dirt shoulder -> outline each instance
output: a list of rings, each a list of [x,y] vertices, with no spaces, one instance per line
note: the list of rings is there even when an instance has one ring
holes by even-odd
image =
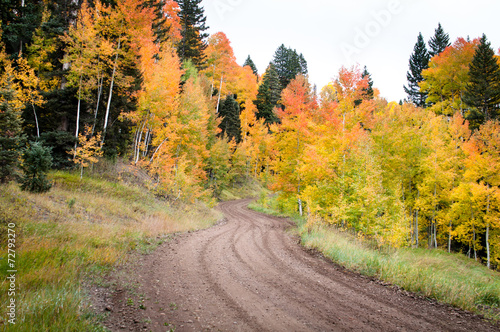
[[[271,217],[246,209],[249,199],[222,203],[220,207],[226,218],[224,222],[210,229],[177,236],[161,246],[151,255],[140,256],[117,273],[112,292],[101,292],[98,309],[110,313],[105,324],[111,331],[359,331],[498,331],[498,328],[470,313],[423,299],[346,270],[301,247],[297,239],[284,232],[291,224],[284,219]]]

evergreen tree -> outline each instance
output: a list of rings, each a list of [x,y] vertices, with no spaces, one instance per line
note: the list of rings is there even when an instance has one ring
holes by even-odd
[[[373,81],[371,75],[368,71],[366,65],[363,72],[362,75],[363,80],[365,78],[369,79],[368,80],[368,88],[363,88],[364,93],[365,91],[365,95],[368,99],[372,99],[374,98]]]
[[[68,153],[73,149],[77,139],[73,134],[63,131],[52,131],[48,132],[45,132],[40,135],[40,140],[44,146],[50,148],[51,152],[52,160],[52,168],[59,169],[68,169],[74,166],[74,164],[71,159],[68,158]]]
[[[52,157],[50,152],[50,148],[45,147],[39,142],[33,142],[29,148],[25,149],[23,156],[23,161],[22,168],[24,172],[24,175],[21,181],[21,189],[27,191],[38,193],[47,192],[52,186],[46,175],[52,166]]]
[[[490,43],[484,34],[483,34],[472,61],[469,66],[469,77],[470,81],[466,88],[466,92],[464,98],[465,103],[471,108],[468,118],[473,126],[477,126],[491,119],[495,119],[499,117],[500,94],[500,68]]]
[[[204,9],[200,4],[202,0],[177,0],[180,8],[179,16],[181,25],[181,34],[182,38],[178,46],[177,50],[181,63],[188,59],[191,59],[194,65],[199,69],[203,67],[205,60],[204,50],[205,50],[207,46],[205,40],[209,36],[205,31],[209,28],[205,25],[206,21],[206,17],[204,14]]]
[[[409,62],[409,70],[407,73],[408,87],[404,86],[404,90],[408,95],[408,99],[418,107],[426,107],[426,103],[427,93],[421,91],[419,84],[423,79],[422,75],[422,71],[428,68],[430,57],[425,44],[424,39],[421,33],[420,33]]]
[[[444,51],[446,47],[450,46],[449,34],[445,33],[440,23],[439,22],[438,27],[435,31],[435,35],[430,39],[429,44],[429,53],[430,57],[432,57],[439,54]]]
[[[305,76],[307,76],[308,73],[308,69],[307,62],[304,57],[302,53],[299,56],[299,61],[301,70],[301,74]]]
[[[362,94],[364,94],[363,98],[366,99],[372,99],[374,98],[373,81],[371,77],[371,74],[367,71],[367,67],[365,66],[363,71],[362,76],[363,79],[367,78],[368,82],[368,87],[362,89],[364,93]],[[360,105],[363,99],[359,99],[355,101],[355,105],[358,106]]]
[[[258,77],[258,71],[256,66],[250,56],[250,54],[245,61],[243,65],[243,67],[248,66],[252,69],[253,73]]]
[[[155,35],[155,43],[161,44],[168,40],[170,28],[167,24],[167,17],[164,12],[163,9],[165,5],[165,0],[148,0],[143,3],[143,7],[148,7],[153,8],[155,14],[155,18],[152,25],[152,29]]]
[[[228,95],[225,100],[221,104],[219,111],[219,116],[222,120],[219,126],[221,130],[220,136],[226,137],[229,140],[234,140],[238,144],[241,140],[241,131],[240,110],[238,102],[235,99],[233,95]]]
[[[16,99],[16,92],[13,87],[13,76],[10,72],[10,64],[0,79],[0,183],[4,183],[13,173],[18,161],[24,141],[24,137],[22,134],[22,129],[21,106]]]
[[[280,121],[274,111],[274,109],[278,104],[280,97],[282,89],[277,72],[273,63],[270,63],[265,73],[261,84],[258,90],[257,98],[254,103],[258,110],[256,114],[258,119],[264,118],[266,124],[271,124]]]
[[[282,44],[276,51],[274,56],[273,63],[276,69],[281,85],[283,89],[299,74],[307,75],[307,63],[305,59],[302,54],[299,55],[296,50],[291,49],[286,47]]]
[[[44,1],[40,0],[27,1],[13,0],[0,0],[0,18],[2,26],[2,30],[4,31],[3,39],[5,43],[7,53],[10,54],[17,55],[25,50],[26,46],[31,43],[33,33],[40,24],[41,20]]]

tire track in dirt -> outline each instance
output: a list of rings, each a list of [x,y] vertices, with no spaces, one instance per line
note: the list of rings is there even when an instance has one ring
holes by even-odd
[[[141,258],[131,275],[136,275],[137,294],[142,294],[144,299],[142,310],[134,310],[123,303],[125,298],[122,293],[114,299],[113,310],[106,325],[113,331],[167,331],[174,325],[176,331],[398,331],[498,331],[498,328],[472,314],[400,292],[397,288],[384,286],[373,280],[345,270],[306,250],[297,244],[298,240],[284,231],[291,226],[290,222],[282,218],[270,217],[247,209],[248,200],[221,203],[219,209],[224,213],[226,221],[210,229],[178,236],[172,241],[161,246],[155,253]]]

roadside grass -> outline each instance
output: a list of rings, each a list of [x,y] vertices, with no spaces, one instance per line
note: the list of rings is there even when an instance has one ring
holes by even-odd
[[[263,188],[262,184],[258,181],[252,178],[247,178],[242,181],[238,183],[233,184],[222,190],[219,198],[223,201],[238,200],[238,199],[253,198],[258,197],[261,192],[267,192],[267,190]]]
[[[170,234],[209,227],[222,217],[220,213],[202,204],[171,203],[157,198],[144,187],[123,182],[110,171],[96,176],[87,176],[81,180],[78,172],[57,172],[49,174],[55,185],[47,194],[31,194],[20,190],[17,184],[13,183],[0,186],[0,300],[2,304],[0,311],[0,330],[15,331],[105,331],[99,323],[102,319],[91,310],[89,299],[84,284],[101,279],[117,265],[126,262],[128,252],[135,250],[148,252],[167,239]],[[7,227],[7,223],[14,223],[16,234],[16,325],[8,324],[6,315],[9,285],[7,281]]]
[[[301,242],[305,247],[316,249],[334,262],[350,270],[355,271],[367,276],[374,277],[397,286],[408,291],[482,315],[486,318],[498,323],[500,319],[500,274],[487,268],[483,265],[458,253],[451,253],[441,250],[435,250],[404,248],[399,249],[389,248],[376,248],[370,243],[331,226],[318,223],[311,225],[296,216],[292,216],[297,225],[295,231],[301,238]],[[257,211],[277,216],[285,216],[275,199],[261,199],[257,202],[253,203],[248,206]]]

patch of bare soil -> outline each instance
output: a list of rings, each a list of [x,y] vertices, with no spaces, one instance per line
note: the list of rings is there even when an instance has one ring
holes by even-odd
[[[499,331],[496,327],[475,315],[410,294],[372,279],[348,271],[306,250],[298,244],[298,240],[284,231],[291,224],[284,219],[271,217],[246,209],[249,200],[222,203],[220,207],[227,220],[211,229],[177,236],[161,246],[152,254],[139,257],[133,264],[128,264],[116,278],[113,290],[101,296],[101,310],[110,312],[105,325],[112,331],[354,331]]]

